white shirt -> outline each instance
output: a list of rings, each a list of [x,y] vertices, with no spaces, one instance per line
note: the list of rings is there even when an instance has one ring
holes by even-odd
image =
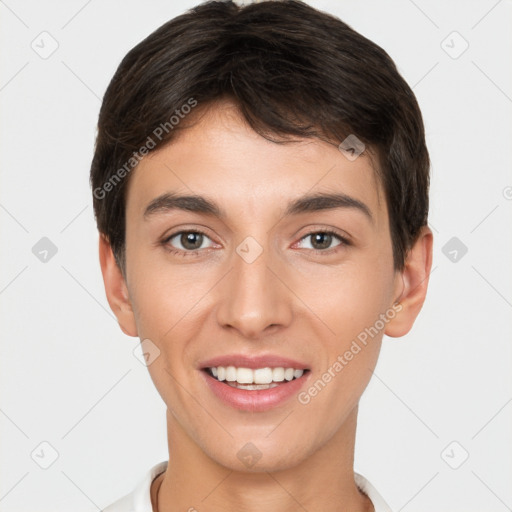
[[[155,478],[166,470],[168,462],[164,461],[157,464],[150,469],[132,492],[124,496],[107,507],[101,512],[153,512],[150,493],[151,484]],[[354,476],[356,484],[361,491],[368,496],[372,502],[376,512],[392,512],[388,505],[369,481],[363,476],[354,471]]]

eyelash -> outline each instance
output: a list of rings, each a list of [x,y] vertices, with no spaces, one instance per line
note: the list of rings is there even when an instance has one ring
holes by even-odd
[[[198,256],[201,249],[182,251],[184,250],[176,249],[169,245],[169,241],[178,235],[185,234],[200,234],[208,238],[208,234],[199,229],[185,230],[176,232],[170,235],[160,242],[165,250],[172,254],[183,257]],[[343,246],[348,246],[352,245],[350,241],[333,230],[329,229],[324,229],[322,230],[318,230],[312,231],[304,235],[299,241],[301,241],[310,236],[317,234],[323,234],[330,235],[338,239],[341,243],[332,248],[323,250],[315,249],[307,249],[316,254],[324,255],[331,254]]]

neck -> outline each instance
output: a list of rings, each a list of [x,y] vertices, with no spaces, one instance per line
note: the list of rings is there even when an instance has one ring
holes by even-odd
[[[374,508],[369,498],[360,492],[354,481],[353,465],[357,412],[357,405],[350,414],[342,427],[325,445],[295,466],[281,471],[244,472],[232,470],[219,464],[205,454],[183,430],[169,412],[167,412],[169,461],[166,471],[152,483],[151,492],[154,512],[169,512],[203,510],[230,512],[258,512],[263,509],[267,512],[295,512],[299,510],[321,510],[325,512],[373,512]]]

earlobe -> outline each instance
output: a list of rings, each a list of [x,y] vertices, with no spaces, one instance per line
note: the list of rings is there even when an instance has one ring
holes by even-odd
[[[138,336],[135,318],[130,300],[127,286],[123,275],[116,261],[110,244],[106,236],[100,233],[99,242],[99,255],[100,263],[107,299],[112,310],[115,315],[122,330],[126,335],[135,337]]]
[[[386,335],[392,337],[401,337],[408,333],[411,329],[417,316],[422,308],[426,296],[432,263],[432,257],[433,237],[432,232],[428,226],[424,226],[421,230],[416,242],[410,250],[407,256],[404,268],[399,276],[397,276],[398,280],[402,282],[402,292],[396,301],[400,304],[401,308],[394,318],[387,324],[385,331]]]

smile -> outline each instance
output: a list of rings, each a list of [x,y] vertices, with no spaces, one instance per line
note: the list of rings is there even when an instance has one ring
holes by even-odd
[[[253,369],[244,367],[226,366],[218,366],[205,369],[211,376],[220,382],[224,382],[229,385],[238,389],[253,390],[257,390],[268,389],[279,386],[282,382],[289,382],[302,376],[305,370],[288,367],[266,367]]]
[[[284,407],[305,386],[311,374],[311,369],[289,366],[260,366],[253,361],[250,368],[246,366],[236,366],[228,364],[224,366],[214,363],[202,367],[201,374],[207,387],[221,403],[231,408],[255,413],[269,411],[279,406]]]

